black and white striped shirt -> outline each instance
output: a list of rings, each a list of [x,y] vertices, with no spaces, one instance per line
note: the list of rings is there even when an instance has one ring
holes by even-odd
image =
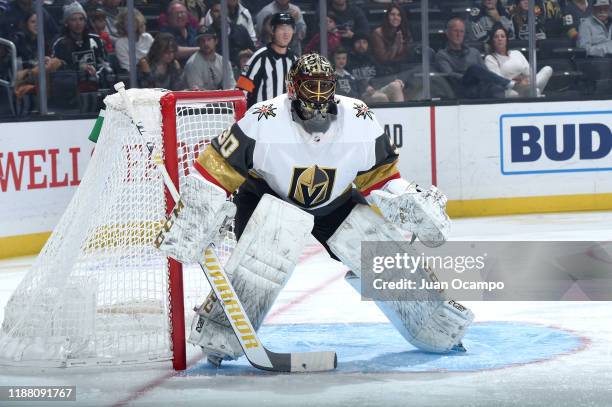
[[[236,86],[247,93],[247,105],[249,107],[258,102],[274,98],[286,92],[286,85],[285,80],[291,66],[297,58],[290,49],[286,54],[282,55],[274,51],[270,45],[256,51],[249,60],[247,67],[238,80]]]

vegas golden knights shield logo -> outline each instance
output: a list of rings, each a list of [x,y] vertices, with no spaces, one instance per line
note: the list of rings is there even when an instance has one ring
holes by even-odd
[[[294,167],[293,171],[289,197],[291,200],[300,206],[306,208],[317,206],[329,200],[331,195],[334,183],[336,170],[335,168],[323,168],[315,165],[310,167]]]

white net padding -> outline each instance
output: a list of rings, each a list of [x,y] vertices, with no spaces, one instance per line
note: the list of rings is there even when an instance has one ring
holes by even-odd
[[[141,137],[126,114],[120,96],[116,94],[105,98],[106,110],[103,128],[93,155],[79,187],[54,231],[33,265],[8,302],[0,333],[0,364],[48,366],[62,366],[133,363],[172,359],[168,295],[168,261],[152,245],[165,216],[166,205],[162,175],[155,168]],[[179,185],[188,172],[194,159],[209,141],[234,122],[234,104],[230,102],[182,102],[178,99],[176,109],[177,160],[179,167]],[[162,117],[159,100],[165,93],[160,90],[129,90],[136,114],[143,123],[147,140],[163,147],[162,132]],[[190,267],[183,270],[186,321],[190,321],[193,307],[201,304],[210,289],[199,267]],[[229,231],[218,250],[221,257],[228,255],[233,244],[233,235]]]

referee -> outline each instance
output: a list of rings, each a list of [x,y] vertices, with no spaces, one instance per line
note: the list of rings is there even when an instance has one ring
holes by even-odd
[[[288,47],[291,42],[294,33],[295,21],[289,13],[275,13],[271,20],[273,34],[271,43],[255,52],[249,60],[245,69],[237,81],[236,87],[244,91],[246,95],[248,108],[258,102],[268,100],[286,92],[286,85],[285,80],[290,67],[297,58]]]

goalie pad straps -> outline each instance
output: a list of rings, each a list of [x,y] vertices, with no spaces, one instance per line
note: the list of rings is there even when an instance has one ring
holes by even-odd
[[[203,259],[205,248],[217,239],[219,232],[227,218],[233,218],[235,211],[235,205],[226,199],[225,191],[195,174],[190,174],[185,179],[185,183],[182,189],[180,199],[168,217],[155,241],[155,245],[165,254],[183,263],[197,263]]]
[[[405,301],[375,301],[376,304],[406,340],[421,350],[438,353],[448,352],[458,345],[474,317],[471,311],[457,302],[446,299],[444,293],[437,290],[410,290],[414,297]],[[358,204],[327,242],[334,254],[353,271],[346,275],[347,281],[361,294],[361,241],[372,241],[397,242],[397,253],[404,253],[406,244],[400,245],[405,239],[397,228],[379,216],[370,207]],[[413,274],[406,270],[402,277],[411,280],[425,279],[431,281],[437,278],[431,270],[420,268]]]
[[[288,280],[296,264],[314,224],[313,216],[286,202],[267,194],[262,198],[249,220],[245,229],[226,265],[225,270],[253,326],[257,330],[280,292]],[[204,352],[226,359],[235,359],[242,355],[242,350],[218,301],[214,301],[214,294],[211,294],[197,312],[192,324],[192,330],[188,339],[190,343],[201,346]]]
[[[450,221],[445,211],[447,200],[446,196],[434,186],[427,190],[423,191],[414,183],[409,183],[403,179],[395,179],[388,182],[382,189],[373,191],[368,197],[368,202],[378,207],[386,220],[417,235],[420,241],[428,247],[437,247],[445,242],[450,231]]]

